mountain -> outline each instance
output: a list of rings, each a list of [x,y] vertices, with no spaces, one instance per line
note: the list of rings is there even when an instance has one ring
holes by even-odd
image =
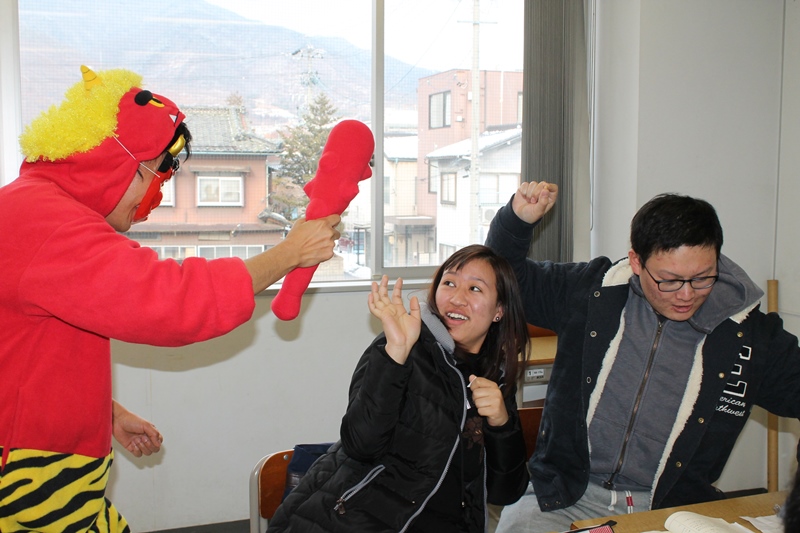
[[[127,2],[116,0],[72,0],[66,3],[47,0],[19,0],[21,63],[24,95],[23,120],[27,123],[41,110],[60,101],[67,87],[79,80],[79,66],[84,63],[95,69],[126,68],[143,75],[146,87],[183,105],[226,105],[233,94],[239,96],[255,122],[285,121],[296,115],[306,99],[309,79],[314,81],[313,89],[325,91],[342,115],[367,120],[370,112],[370,51],[358,48],[343,39],[310,37],[295,31],[250,20],[204,1],[146,0]],[[417,79],[434,73],[387,57],[385,86],[392,89],[385,95],[386,108],[405,110],[416,108]],[[308,50],[325,50],[320,58],[309,59]]]

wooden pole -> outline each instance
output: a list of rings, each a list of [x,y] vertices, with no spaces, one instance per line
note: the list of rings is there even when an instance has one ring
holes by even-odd
[[[768,413],[767,428],[768,432],[767,437],[768,444],[767,455],[767,488],[769,492],[774,492],[778,490],[778,416],[772,413]],[[768,312],[778,312],[778,280],[768,280],[767,307]]]

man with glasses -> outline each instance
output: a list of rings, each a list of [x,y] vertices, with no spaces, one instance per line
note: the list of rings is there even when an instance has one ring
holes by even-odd
[[[161,187],[178,168],[181,151],[190,152],[191,137],[182,113],[172,101],[141,88],[141,76],[122,69],[95,72],[83,66],[83,79],[68,90],[64,102],[47,110],[27,127],[19,140],[25,157],[18,179],[0,189],[0,366],[3,382],[0,388],[0,531],[75,532],[129,532],[126,521],[105,496],[112,455],[111,434],[135,456],[159,451],[162,434],[152,425],[112,401],[110,339],[161,346],[182,346],[223,335],[249,320],[255,308],[255,295],[297,267],[310,267],[332,257],[339,215],[297,223],[279,244],[248,260],[188,258],[184,261],[160,260],[155,252],[121,235],[133,224],[144,221],[161,200]]]
[[[536,449],[529,463],[532,487],[519,502],[503,510],[497,532],[543,532],[568,530],[574,520],[696,503],[725,497],[712,484],[718,479],[754,404],[782,416],[800,417],[800,355],[797,338],[784,330],[777,314],[766,315],[757,308],[763,293],[738,265],[720,253],[724,235],[714,208],[703,200],[672,194],[658,195],[640,208],[631,222],[629,257],[615,263],[603,256],[584,263],[537,262],[527,258],[534,225],[553,207],[558,193],[555,184],[523,183],[513,198],[493,219],[486,243],[512,262],[521,286],[527,322],[556,331],[558,343]]]

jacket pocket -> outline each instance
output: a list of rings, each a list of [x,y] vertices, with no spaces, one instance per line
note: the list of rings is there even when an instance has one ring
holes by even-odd
[[[343,515],[346,511],[345,504],[348,500],[360,492],[364,488],[368,486],[386,467],[383,465],[377,465],[368,472],[364,478],[355,485],[347,490],[338,498],[334,509],[339,515]]]

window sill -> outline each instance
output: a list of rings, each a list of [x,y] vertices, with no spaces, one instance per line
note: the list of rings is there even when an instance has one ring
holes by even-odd
[[[353,281],[334,281],[312,282],[304,294],[326,293],[370,292],[371,288],[371,280],[355,280]],[[427,279],[403,278],[403,290],[414,290],[427,289],[431,282],[429,278]],[[281,287],[281,282],[277,282],[255,296],[274,297]],[[390,280],[390,287],[392,287],[395,280]]]

